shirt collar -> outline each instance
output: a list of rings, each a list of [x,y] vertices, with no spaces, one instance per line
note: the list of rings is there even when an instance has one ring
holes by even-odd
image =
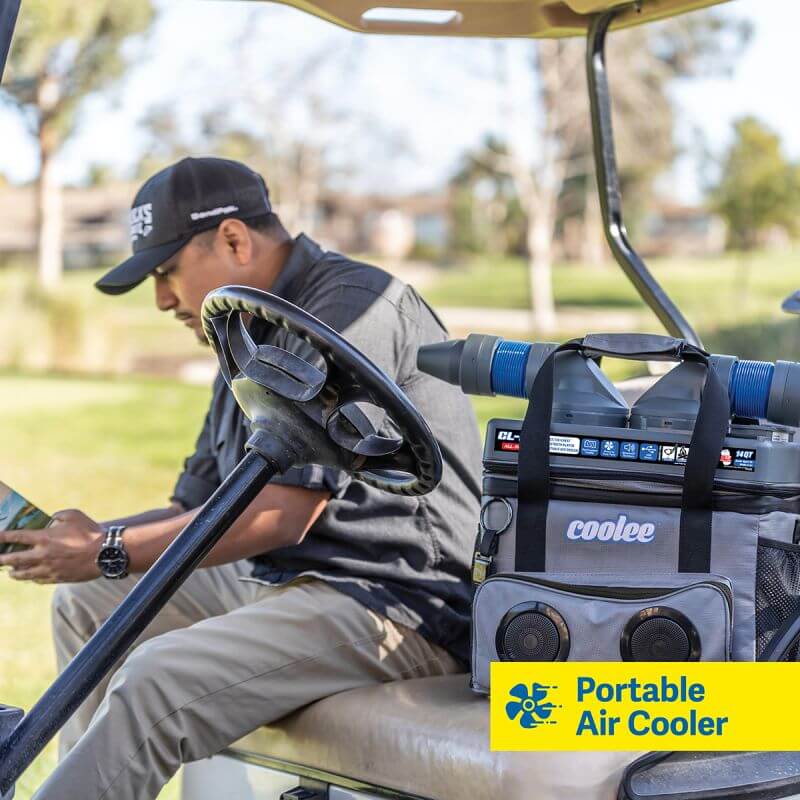
[[[278,276],[269,291],[293,303],[299,294],[304,281],[306,271],[324,256],[324,252],[319,245],[307,236],[301,232],[294,240],[291,251]]]

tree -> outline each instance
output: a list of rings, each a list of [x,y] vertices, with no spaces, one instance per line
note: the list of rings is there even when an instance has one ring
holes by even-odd
[[[534,322],[540,333],[551,333],[556,323],[552,286],[553,244],[563,208],[565,191],[572,185],[584,186],[585,210],[590,208],[587,192],[593,186],[590,130],[584,68],[585,43],[579,40],[543,40],[533,43],[527,56],[528,78],[524,95],[508,99],[503,117],[508,136],[506,153],[497,160],[497,168],[510,175],[527,221],[526,240]],[[750,32],[747,26],[713,14],[703,14],[688,22],[679,18],[664,25],[639,28],[613,35],[608,54],[617,141],[623,185],[649,185],[657,172],[671,161],[675,149],[672,140],[673,111],[667,91],[671,81],[696,74],[702,64],[703,72],[728,70],[732,54],[740,51]],[[513,86],[512,73],[506,68],[498,71],[498,81],[507,91]],[[534,113],[525,118],[518,111],[527,104],[534,106]]]
[[[38,145],[37,209],[39,277],[44,286],[52,287],[59,283],[63,267],[61,197],[60,187],[53,170],[53,158],[77,125],[77,110],[88,95],[109,88],[122,74],[126,65],[121,48],[124,39],[147,29],[153,17],[153,9],[149,0],[57,0],[25,0],[14,35],[8,68],[8,81],[4,88],[5,96],[20,108]]]
[[[748,116],[734,122],[734,139],[721,161],[719,179],[710,194],[711,207],[727,221],[729,244],[733,249],[752,250],[759,244],[760,236],[770,228],[780,227],[795,235],[798,229],[797,219],[800,212],[800,166],[789,161],[783,153],[779,136],[756,118]]]
[[[577,214],[589,216],[595,207],[591,134],[584,67],[585,43],[573,40],[545,40],[532,44],[526,59],[528,70],[527,88],[533,87],[534,112],[524,116],[519,110],[525,99],[508,97],[504,117],[509,134],[508,143],[496,154],[495,167],[510,177],[526,222],[524,231],[534,323],[539,333],[548,334],[555,330],[556,318],[552,288],[553,242],[564,217]],[[645,31],[635,31],[639,41],[629,41],[624,49],[626,64],[618,71],[622,78],[613,85],[616,119],[623,119],[620,149],[626,152],[620,177],[629,184],[649,183],[656,172],[672,159],[672,111],[664,89],[669,72],[647,43]],[[498,78],[504,86],[513,87],[509,66],[504,65]],[[613,77],[615,57],[613,48],[609,57]]]
[[[139,123],[148,140],[148,144],[135,168],[135,178],[142,183],[154,174],[178,160],[191,155],[195,149],[177,123],[175,103],[170,101],[150,106],[145,112]]]
[[[507,156],[507,146],[493,135],[487,135],[480,146],[463,154],[457,169],[449,181],[452,200],[452,229],[450,239],[451,248],[459,252],[485,252],[497,255],[524,252],[525,222],[513,184],[508,175],[497,170],[497,160]]]
[[[264,54],[263,40],[275,37],[273,19],[264,8],[247,16],[230,49],[236,73],[248,76],[248,80],[228,85],[224,107],[213,97],[178,120],[175,104],[151,107],[142,122],[151,144],[137,167],[138,176],[145,177],[176,159],[200,151],[245,162],[266,179],[272,203],[288,230],[314,232],[327,189],[343,176],[351,177],[366,164],[380,163],[388,153],[395,156],[407,147],[400,137],[357,107],[352,93],[342,89],[353,84],[364,45],[358,42],[344,49],[336,43],[342,34],[334,32],[325,41]]]
[[[275,207],[287,228],[313,233],[326,189],[344,175],[351,178],[365,164],[378,163],[386,153],[396,154],[404,148],[403,140],[354,104],[352,94],[342,89],[353,84],[363,56],[365,43],[357,41],[344,48],[338,45],[341,34],[337,32],[305,52],[295,50],[288,56],[272,60],[264,59],[263,38],[272,35],[271,21],[260,13],[246,21],[237,51],[239,71],[253,78],[237,88],[241,93],[235,100],[236,114],[213,112],[207,115],[204,126],[207,140],[218,154],[245,161],[264,175]]]
[[[103,163],[93,162],[88,166],[86,177],[86,186],[93,187],[100,187],[111,183],[115,177],[114,171],[110,165]]]

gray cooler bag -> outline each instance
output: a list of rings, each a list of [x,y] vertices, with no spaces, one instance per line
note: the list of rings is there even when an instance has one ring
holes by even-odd
[[[520,437],[518,477],[509,476],[501,496],[495,480],[483,500],[476,558],[486,540],[491,541],[491,568],[476,589],[473,603],[472,684],[476,692],[488,692],[490,662],[500,660],[652,661],[753,660],[764,655],[772,638],[800,612],[800,546],[795,542],[798,523],[797,497],[769,486],[737,485],[728,478],[722,489],[715,475],[729,425],[728,396],[713,369],[708,369],[682,482],[650,476],[645,481],[614,473],[601,475],[551,467],[549,445],[555,352],[536,375]],[[690,348],[680,356],[709,364],[702,351]],[[654,353],[613,352],[616,356],[654,358]]]

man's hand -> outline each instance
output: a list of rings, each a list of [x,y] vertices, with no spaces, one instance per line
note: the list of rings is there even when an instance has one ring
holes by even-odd
[[[11,566],[10,577],[17,580],[31,580],[37,583],[81,582],[97,578],[101,574],[96,564],[96,558],[105,535],[99,525],[79,510],[64,510],[53,515],[53,521],[48,528],[41,530],[21,530],[0,532],[0,543],[16,543],[30,546],[29,550],[0,555],[0,566]]]

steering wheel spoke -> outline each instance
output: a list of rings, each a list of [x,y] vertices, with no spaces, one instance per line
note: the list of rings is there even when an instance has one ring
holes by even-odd
[[[228,346],[240,373],[256,383],[263,388],[281,397],[298,402],[307,402],[317,396],[325,385],[326,373],[298,356],[284,349],[270,345],[257,345],[250,335],[240,314],[230,314],[226,329]]]
[[[226,315],[221,315],[214,317],[209,320],[211,332],[207,328],[205,332],[218,356],[220,370],[225,381],[230,386],[233,378],[238,370],[238,366],[233,358],[228,341],[228,327],[230,318],[234,314],[230,313]]]
[[[403,443],[402,437],[388,436],[379,432],[381,425],[373,420],[358,403],[350,401],[339,406],[327,419],[326,426],[328,434],[337,444],[355,454],[369,456],[380,456],[389,455],[398,451]],[[383,417],[383,427],[387,427],[387,418],[385,412],[372,404],[369,409],[373,411],[372,417]]]
[[[267,345],[260,345],[249,367],[259,366],[264,368],[272,377],[270,383],[264,386],[285,398],[305,403],[317,396],[325,385],[326,373],[296,355],[280,348]]]
[[[396,480],[416,474],[418,465],[412,451],[404,444],[393,453],[389,454],[379,454],[367,456],[357,472],[357,476],[365,475],[378,476],[385,480]]]

